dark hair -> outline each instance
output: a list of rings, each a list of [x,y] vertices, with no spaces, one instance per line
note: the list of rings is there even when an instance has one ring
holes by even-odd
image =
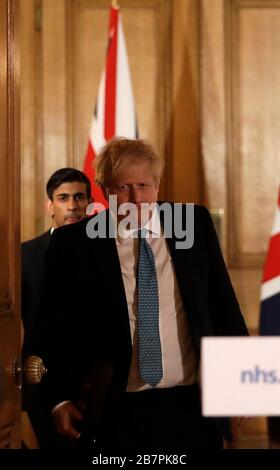
[[[53,201],[53,193],[61,184],[69,182],[80,182],[85,184],[86,188],[86,194],[89,201],[91,198],[91,185],[90,181],[86,175],[82,171],[72,168],[61,168],[54,172],[49,179],[46,185],[46,191],[49,199]]]

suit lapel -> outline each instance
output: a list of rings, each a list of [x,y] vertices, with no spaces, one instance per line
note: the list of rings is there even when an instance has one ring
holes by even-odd
[[[169,248],[179,288],[185,308],[191,333],[194,339],[198,351],[200,347],[201,327],[205,313],[200,301],[203,296],[202,279],[202,265],[200,262],[199,254],[195,245],[191,248],[187,249],[180,249],[176,247],[176,243],[178,240],[175,235],[174,226],[173,228],[171,237],[166,238],[167,244]],[[163,228],[166,222],[161,216],[161,221]],[[174,207],[172,203],[172,214],[173,216]],[[174,217],[172,217],[172,221],[174,221]]]
[[[48,230],[48,231],[43,234],[41,239],[42,243],[42,247],[45,253],[47,249],[51,238],[51,229]]]

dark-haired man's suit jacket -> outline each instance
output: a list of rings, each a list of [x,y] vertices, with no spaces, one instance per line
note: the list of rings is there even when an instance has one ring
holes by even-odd
[[[40,285],[44,270],[44,260],[51,237],[51,230],[48,230],[47,232],[33,239],[27,241],[21,244],[22,265],[21,300],[22,317],[25,333],[23,352],[24,357],[29,354],[30,343],[32,340],[33,329],[35,317],[38,311]]]
[[[21,304],[22,318],[24,329],[24,340],[22,354],[24,363],[26,358],[31,354],[30,345],[34,342],[35,323],[38,324],[39,320],[36,316],[39,312],[38,306],[40,298],[39,291],[44,269],[45,257],[51,238],[51,229],[42,235],[21,244],[21,250],[22,269],[21,280]],[[29,417],[38,440],[41,447],[45,447],[54,434],[53,425],[41,396],[40,385],[29,385],[23,382],[22,397],[22,409],[28,412]]]
[[[93,222],[86,219],[79,223],[57,229],[53,235],[48,254],[48,265],[43,285],[40,317],[44,315],[45,321],[38,334],[39,344],[34,344],[34,351],[41,355],[49,370],[45,382],[50,408],[65,400],[78,400],[81,393],[80,385],[88,380],[96,387],[96,408],[100,407],[97,395],[116,394],[126,389],[132,350],[127,305],[119,260],[115,240],[111,238],[90,239],[86,233],[86,225]],[[190,249],[176,249],[174,236],[167,241],[188,319],[190,331],[198,358],[200,354],[200,341],[203,336],[228,335],[247,335],[247,330],[225,266],[211,218],[206,208],[195,205],[194,216],[194,246]],[[219,420],[218,424],[225,437],[230,438],[229,424],[228,420]],[[108,221],[108,210],[103,218],[99,216],[100,222]],[[51,337],[53,342],[44,341]]]

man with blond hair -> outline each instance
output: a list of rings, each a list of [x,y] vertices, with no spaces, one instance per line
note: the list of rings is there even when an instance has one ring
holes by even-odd
[[[223,446],[223,438],[231,439],[229,419],[215,420],[201,417],[199,381],[200,341],[204,335],[247,335],[247,330],[225,266],[211,218],[206,208],[192,205],[157,204],[159,186],[164,163],[146,141],[121,138],[111,140],[103,149],[96,160],[96,180],[110,204],[109,209],[77,224],[56,230],[49,251],[49,266],[42,296],[41,315],[45,315],[45,329],[36,351],[43,359],[49,371],[45,383],[50,409],[58,432],[85,444],[111,448],[148,449],[152,450],[200,447],[219,448]],[[43,339],[49,337],[51,329],[53,339],[51,347]]]

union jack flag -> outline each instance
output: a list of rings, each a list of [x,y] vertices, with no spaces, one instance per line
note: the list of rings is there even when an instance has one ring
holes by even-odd
[[[120,10],[118,6],[110,8],[110,14],[108,40],[107,54],[105,67],[102,74],[93,118],[90,130],[87,151],[84,162],[83,170],[90,180],[92,185],[92,196],[94,201],[102,204],[107,208],[107,203],[100,188],[94,184],[95,171],[93,163],[101,148],[111,139],[116,136],[121,136],[133,139],[137,137],[137,122],[128,60]]]
[[[264,268],[263,281],[261,292],[260,332],[261,335],[280,335],[280,187],[279,189],[278,204],[271,236],[267,255]]]

